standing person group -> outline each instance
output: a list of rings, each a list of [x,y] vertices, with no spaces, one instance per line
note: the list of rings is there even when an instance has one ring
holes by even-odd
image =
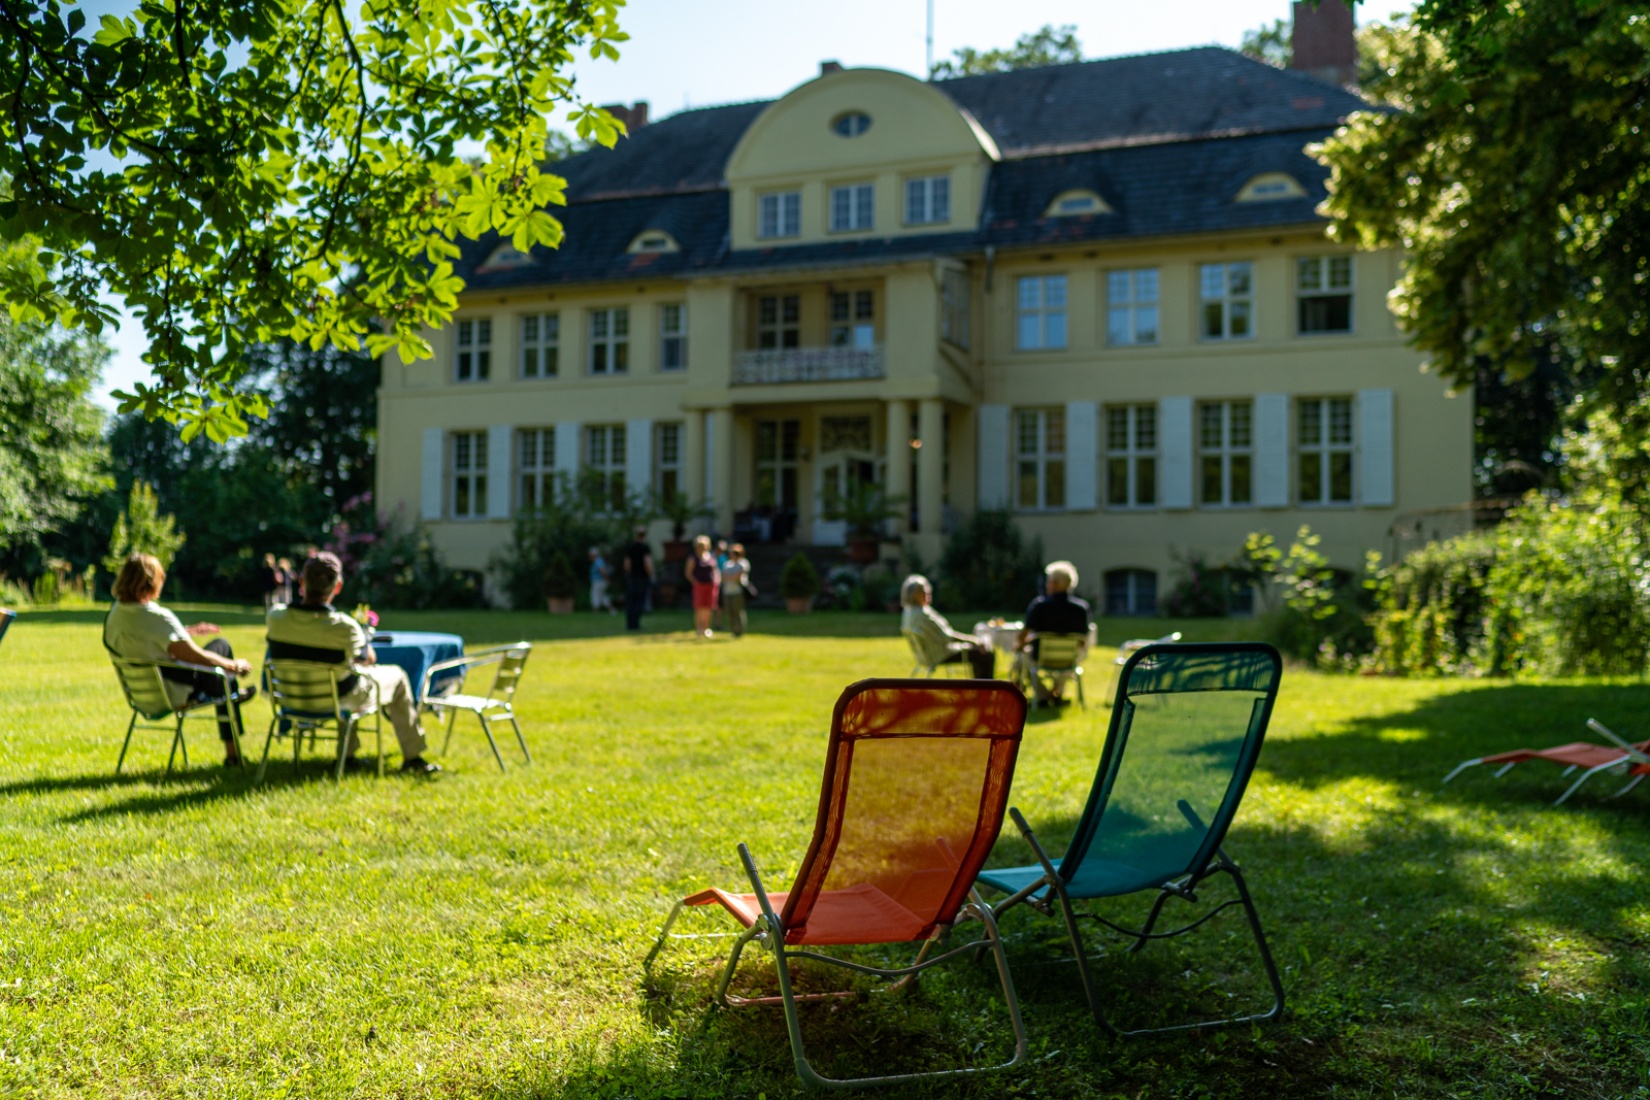
[[[292,596],[293,568],[289,559],[283,558],[277,559],[273,554],[265,553],[259,575],[266,611],[275,606],[290,603]]]
[[[719,569],[722,605],[727,626],[735,638],[742,637],[746,627],[746,598],[755,593],[750,581],[750,562],[745,556],[742,544],[734,543],[720,563]]]
[[[700,535],[694,539],[692,553],[684,564],[684,579],[691,585],[695,635],[701,638],[712,638],[711,619],[719,603],[720,573],[716,559],[711,552],[711,541],[708,536]]]
[[[623,560],[623,568],[626,582],[625,603],[627,631],[640,631],[642,614],[646,608],[654,576],[654,566],[651,550],[646,540],[647,530],[646,526],[639,525],[635,528],[633,541],[626,548]]]
[[[598,612],[604,610],[611,614],[615,612],[608,595],[608,583],[609,569],[600,547],[592,546],[589,550],[589,576],[591,609]]]

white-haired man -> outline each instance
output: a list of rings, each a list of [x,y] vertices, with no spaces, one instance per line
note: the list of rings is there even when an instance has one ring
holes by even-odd
[[[1071,594],[1078,582],[1077,570],[1071,562],[1062,560],[1050,563],[1045,568],[1045,594],[1034,599],[1028,607],[1024,619],[1024,627],[1018,636],[1017,646],[1023,657],[1035,656],[1037,649],[1036,634],[1088,634],[1091,610],[1086,602]],[[1050,691],[1039,682],[1035,687],[1040,696],[1059,701],[1066,679],[1057,676]]]

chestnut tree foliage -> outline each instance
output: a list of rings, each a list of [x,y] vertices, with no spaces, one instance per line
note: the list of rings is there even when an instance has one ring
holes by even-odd
[[[1650,213],[1650,0],[1545,0],[1533,4],[1492,0],[1422,0],[1409,20],[1359,44],[1374,53],[1378,100],[1396,109],[1357,114],[1318,151],[1333,173],[1327,205],[1334,237],[1367,247],[1396,246],[1406,251],[1405,272],[1391,298],[1400,323],[1434,368],[1455,385],[1469,386],[1484,362],[1494,362],[1513,383],[1556,364],[1575,375],[1585,401],[1620,424],[1623,434],[1620,475],[1631,496],[1650,500]]]
[[[379,355],[394,347],[409,359],[431,354],[420,330],[449,321],[464,283],[453,272],[458,240],[496,231],[522,250],[559,244],[563,228],[544,208],[562,201],[564,181],[541,170],[552,112],[565,109],[580,138],[613,145],[623,125],[575,96],[568,69],[576,50],[617,58],[619,0],[138,0],[130,14],[107,14],[93,27],[82,8],[50,0],[0,0],[0,239],[32,242],[32,255],[0,268],[0,300],[18,322],[56,321],[97,330],[114,317],[105,288],[142,319],[154,378],[118,395],[124,411],[140,410],[221,442],[246,431],[246,417],[267,413],[266,399],[240,385],[250,347],[286,339]]]

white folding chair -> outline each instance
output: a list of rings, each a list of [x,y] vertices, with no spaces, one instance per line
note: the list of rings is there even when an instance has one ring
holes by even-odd
[[[507,720],[512,725],[526,763],[531,764],[531,757],[513,707],[513,698],[532,648],[531,643],[523,641],[432,664],[426,669],[421,680],[419,694],[422,704],[439,718],[445,713],[446,727],[443,755],[450,743],[457,712],[464,711],[476,714],[501,771],[506,770],[490,724]],[[485,695],[464,694],[463,682],[471,670],[489,664],[498,665],[490,688]],[[458,675],[442,694],[431,694],[431,686],[435,678],[458,670]]]
[[[901,631],[909,646],[915,662],[910,675],[911,679],[920,676],[931,678],[938,672],[943,671],[949,675],[972,676],[971,668],[966,659],[941,661],[937,664],[930,663],[923,649],[919,635],[912,631]]]
[[[1181,632],[1176,631],[1154,639],[1129,639],[1119,645],[1118,654],[1113,663],[1110,682],[1104,704],[1109,706],[1113,701],[1121,670],[1128,659],[1134,652],[1147,646],[1157,644],[1170,644],[1179,642],[1182,637]]]
[[[374,733],[378,776],[384,773],[381,703],[377,682],[364,677],[371,697],[365,706],[352,710],[342,706],[341,697],[349,692],[340,688],[346,678],[357,675],[351,668],[326,663],[285,658],[271,658],[265,664],[264,673],[273,712],[256,780],[260,784],[265,776],[271,745],[279,737],[290,737],[293,743],[293,760],[296,768],[304,736],[309,736],[312,746],[316,739],[337,740],[335,780],[342,779],[350,733]],[[323,732],[330,726],[334,732]]]
[[[204,715],[196,712],[228,702],[231,695],[228,673],[219,668],[175,661],[142,661],[111,657],[124,696],[132,714],[116,767],[116,775],[120,774],[135,730],[140,728],[173,732],[166,772],[170,773],[180,751],[184,768],[190,766],[183,731],[185,719],[192,717],[217,719],[215,715]],[[207,698],[193,696],[182,706],[174,706],[161,668],[173,668],[197,673],[202,672],[219,678],[222,690]],[[228,707],[236,755],[240,755],[240,726],[238,708],[232,705]]]

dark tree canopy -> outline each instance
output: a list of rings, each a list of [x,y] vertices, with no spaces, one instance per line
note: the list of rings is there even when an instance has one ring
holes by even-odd
[[[930,74],[932,80],[1072,63],[1082,61],[1081,45],[1075,35],[1076,25],[1046,25],[1036,31],[1021,35],[1011,48],[979,51],[967,46],[953,51],[953,59],[935,63]]]
[[[249,348],[283,339],[420,358],[430,352],[419,330],[448,321],[463,285],[452,270],[456,239],[497,231],[521,249],[559,243],[562,226],[543,207],[561,201],[563,180],[540,171],[551,111],[567,106],[580,138],[612,144],[624,128],[604,112],[576,102],[567,69],[576,48],[616,58],[618,0],[437,0],[412,6],[381,0],[226,0],[192,4],[140,0],[131,16],[104,15],[93,29],[83,9],[54,0],[0,0],[0,182],[0,237],[38,244],[31,261],[0,268],[0,299],[14,319],[100,326],[113,316],[100,294],[105,286],[143,320],[155,379],[121,395],[122,409],[162,417],[221,442],[246,430],[246,416],[265,412],[264,400],[241,385]]]

